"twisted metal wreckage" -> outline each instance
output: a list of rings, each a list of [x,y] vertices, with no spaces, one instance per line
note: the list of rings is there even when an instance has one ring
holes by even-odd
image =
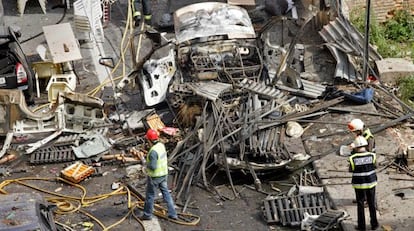
[[[166,101],[184,136],[170,153],[169,160],[176,170],[174,189],[178,198],[188,202],[190,186],[202,179],[204,186],[209,187],[206,171],[216,165],[226,172],[235,196],[237,195],[230,172],[236,169],[248,170],[255,179],[257,189],[260,189],[260,181],[256,175],[257,171],[280,169],[290,163],[294,154],[284,143],[288,121],[296,121],[325,114],[324,109],[343,102],[343,97],[329,98],[330,88],[335,79],[355,82],[361,79],[363,38],[339,11],[327,5],[311,12],[305,8],[299,18],[274,17],[256,34],[246,9],[221,3],[201,3],[184,7],[173,13],[176,39],[164,41],[143,63],[143,67],[120,82],[125,82],[136,77],[140,83],[143,99],[149,108]],[[10,149],[17,148],[28,154],[33,153],[63,134],[82,134],[93,131],[92,136],[95,143],[76,153],[76,158],[83,158],[104,153],[112,146],[104,137],[105,131],[94,129],[114,126],[103,111],[103,100],[78,93],[64,93],[46,114],[32,113],[27,107],[20,93],[10,90],[0,90],[0,113],[6,116],[0,117],[0,135],[7,137],[0,153],[0,158]],[[30,133],[53,133],[44,139],[22,147],[13,147],[12,139]],[[322,53],[322,45],[327,46],[333,55],[323,57],[321,63],[316,63],[316,57]],[[307,42],[307,32],[319,30],[320,40]],[[371,62],[382,58],[371,48],[369,54]],[[134,122],[141,121],[148,113],[133,117]],[[331,73],[323,73],[329,65],[336,69]],[[157,59],[151,58],[161,54],[168,54]],[[336,59],[336,67],[332,63],[332,56]],[[71,155],[66,161],[76,159]],[[288,135],[301,136],[293,132]],[[325,80],[320,76],[329,76]]]

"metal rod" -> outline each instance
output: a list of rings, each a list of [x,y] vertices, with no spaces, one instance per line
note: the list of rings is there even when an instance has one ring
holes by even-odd
[[[364,51],[363,74],[362,72],[363,81],[365,82],[367,78],[368,72],[369,53],[369,38],[370,20],[370,14],[371,2],[372,1],[368,0],[366,2],[366,9],[365,28],[365,38]]]

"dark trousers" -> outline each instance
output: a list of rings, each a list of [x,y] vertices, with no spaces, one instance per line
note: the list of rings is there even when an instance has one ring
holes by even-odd
[[[366,224],[365,223],[365,219],[364,202],[366,198],[368,204],[370,216],[370,221],[371,227],[375,227],[378,226],[378,223],[376,215],[375,192],[375,187],[374,187],[370,189],[355,189],[357,205],[357,213],[358,227],[362,229],[365,229]]]
[[[152,13],[151,4],[151,0],[134,0],[135,11],[136,10],[140,10],[141,8],[141,3],[142,5],[142,10],[144,15],[151,15]]]

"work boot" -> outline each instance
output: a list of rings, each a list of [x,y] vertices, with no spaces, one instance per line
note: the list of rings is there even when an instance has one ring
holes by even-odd
[[[353,227],[355,228],[355,230],[361,231],[365,231],[366,230],[365,226],[364,228],[362,228],[358,226]]]
[[[379,224],[371,226],[371,230],[377,230],[379,228]]]
[[[152,220],[152,217],[146,216],[147,215],[143,215],[138,218],[141,220]]]
[[[176,216],[170,216],[169,214],[168,218],[174,220],[178,220],[178,217]]]

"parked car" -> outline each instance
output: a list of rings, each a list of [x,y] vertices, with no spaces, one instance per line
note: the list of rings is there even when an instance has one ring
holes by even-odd
[[[29,105],[33,103],[34,83],[34,74],[29,64],[29,62],[21,47],[19,40],[21,34],[18,28],[11,26],[5,25],[3,15],[3,7],[0,0],[0,89],[19,89],[23,91],[25,95],[26,101]]]

